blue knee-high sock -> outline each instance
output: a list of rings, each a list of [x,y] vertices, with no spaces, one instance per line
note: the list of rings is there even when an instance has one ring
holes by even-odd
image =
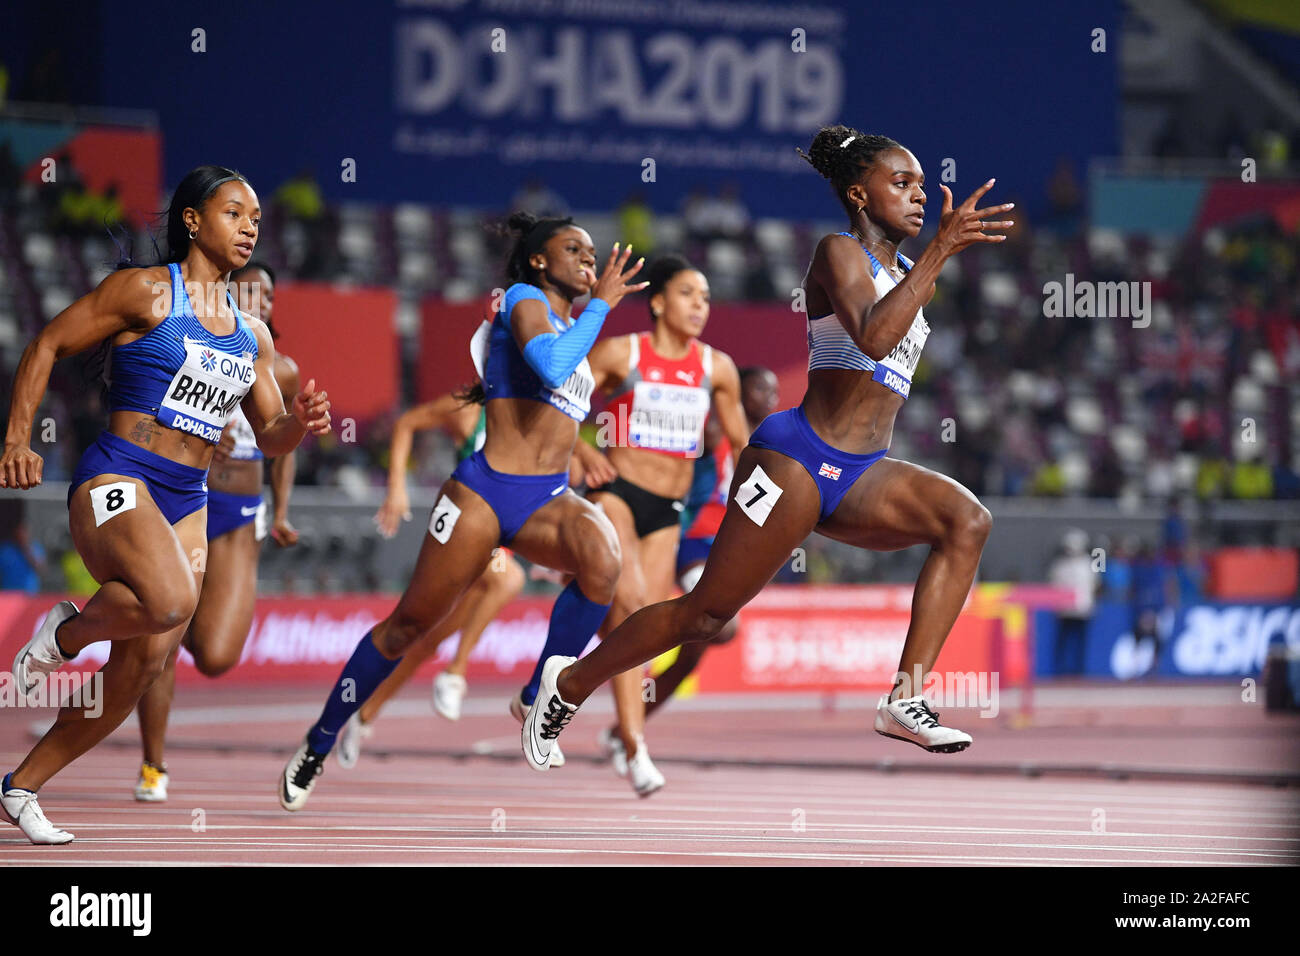
[[[329,696],[319,719],[307,734],[308,745],[317,753],[326,754],[332,749],[338,732],[352,715],[357,711],[396,667],[401,658],[389,660],[380,653],[373,641],[373,631],[368,631],[356,647]]]
[[[610,604],[597,604],[586,598],[575,579],[561,593],[556,601],[551,614],[547,639],[532,676],[522,693],[523,703],[531,705],[538,691],[543,665],[550,656],[559,655],[576,657],[580,655],[605,618],[610,608]]]

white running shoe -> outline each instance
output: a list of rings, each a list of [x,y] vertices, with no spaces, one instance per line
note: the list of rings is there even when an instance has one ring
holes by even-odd
[[[972,743],[971,736],[961,731],[940,725],[937,713],[931,710],[923,695],[890,702],[888,696],[880,698],[874,722],[874,730],[880,734],[913,743],[932,753],[956,753],[966,750]]]
[[[527,761],[533,769],[544,772],[551,767],[555,740],[577,711],[577,706],[565,702],[560,698],[556,686],[560,672],[576,661],[575,657],[555,655],[548,658],[543,667],[537,696],[525,717],[521,733],[521,743]]]
[[[615,773],[620,777],[626,777],[628,773],[628,762],[625,747],[620,737],[608,728],[603,728],[598,735],[598,743],[601,752],[606,758],[610,759]]]
[[[467,691],[467,680],[462,676],[444,671],[436,676],[433,683],[432,700],[434,711],[449,720],[457,721],[461,715],[462,703]]]
[[[134,791],[135,799],[142,802],[165,802],[167,798],[167,792],[169,777],[165,769],[159,769],[147,763],[142,763],[137,784]]]
[[[12,668],[15,682],[20,694],[25,695],[34,688],[40,679],[39,675],[52,673],[71,660],[60,652],[55,637],[57,629],[62,622],[80,613],[71,601],[62,601],[55,605],[47,615],[33,637],[24,645],[15,658]]]
[[[511,715],[523,725],[530,707],[522,702],[522,691],[511,699],[509,707]],[[557,742],[552,742],[550,767],[557,768],[565,765],[565,758],[559,747]]]
[[[296,811],[304,806],[322,771],[326,755],[317,753],[310,748],[305,740],[284,768],[277,788],[281,805],[285,810]]]
[[[336,761],[341,769],[352,769],[357,764],[364,740],[368,739],[373,733],[373,727],[361,721],[359,709],[345,724],[339,734],[335,749]]]
[[[74,838],[73,834],[56,827],[45,817],[39,805],[36,792],[17,788],[7,788],[0,793],[0,807],[3,811],[5,818],[19,827],[33,845],[61,845],[71,842]],[[4,782],[8,783],[8,776]]]
[[[633,787],[637,794],[642,797],[646,797],[664,786],[666,781],[664,777],[651,760],[643,737],[638,736],[636,753],[627,762],[627,767]]]

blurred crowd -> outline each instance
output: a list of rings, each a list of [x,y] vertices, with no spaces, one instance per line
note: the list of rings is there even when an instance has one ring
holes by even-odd
[[[949,262],[925,311],[933,328],[894,441],[894,452],[952,476],[981,496],[1085,497],[1153,502],[1183,497],[1248,500],[1300,498],[1300,270],[1300,233],[1270,215],[1251,218],[1168,243],[1088,229],[1079,179],[1071,162],[1062,159],[1042,204],[1014,195],[1019,223],[1003,245],[973,249]],[[506,241],[484,227],[504,213],[333,205],[325,201],[309,169],[273,188],[259,254],[289,277],[392,284],[409,304],[429,294],[469,298],[491,287]],[[51,190],[18,182],[17,167],[0,159],[0,363],[5,367],[3,405],[20,351],[40,325],[99,281],[122,252],[102,227],[121,210],[113,191],[95,196],[73,176]],[[755,221],[736,186],[694,189],[677,210],[654,211],[639,192],[603,215],[610,232],[648,252],[682,250],[708,272],[717,299],[786,302],[819,235],[838,224]],[[41,415],[54,423],[62,439],[50,448],[46,478],[64,479],[106,418],[95,366],[75,360],[58,365]],[[334,437],[306,444],[299,456],[299,483],[357,489],[383,486],[393,414],[359,427],[355,444]],[[1095,282],[1151,282],[1153,306],[1145,328],[1126,318],[1054,318],[1046,315],[1044,286],[1070,275]],[[441,435],[424,435],[412,457],[413,483],[435,486],[454,466],[452,447]],[[512,198],[511,207],[566,214],[571,204],[540,181],[527,181]],[[403,396],[412,403],[419,325],[403,327]],[[830,581],[852,573],[835,553],[812,549],[809,576]],[[152,242],[137,234],[133,252],[148,260]],[[1038,222],[1027,217],[1031,208],[1045,209]],[[917,255],[929,232],[907,252]]]

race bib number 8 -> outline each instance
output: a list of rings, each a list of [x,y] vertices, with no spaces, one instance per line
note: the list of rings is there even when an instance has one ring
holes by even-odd
[[[734,499],[744,513],[759,526],[763,526],[783,491],[763,470],[760,466],[756,466],[751,476],[740,486]]]
[[[136,485],[131,482],[115,482],[90,489],[90,493],[96,528],[121,513],[136,509]]]
[[[447,544],[455,525],[461,514],[461,509],[444,493],[437,503],[431,516],[429,527],[429,532],[439,543]]]

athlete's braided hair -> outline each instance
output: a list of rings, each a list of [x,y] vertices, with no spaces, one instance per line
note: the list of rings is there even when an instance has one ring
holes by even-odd
[[[875,163],[881,152],[904,148],[896,141],[883,135],[869,134],[841,125],[822,128],[814,138],[807,154],[796,147],[796,151],[812,165],[817,172],[830,182],[841,203],[848,207],[845,195],[848,188],[859,181],[862,173]]]

